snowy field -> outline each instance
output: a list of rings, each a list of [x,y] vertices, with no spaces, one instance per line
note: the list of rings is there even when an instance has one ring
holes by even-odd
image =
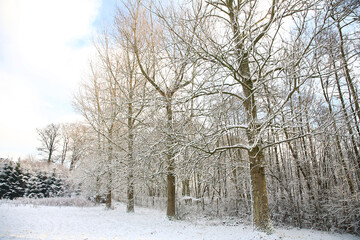
[[[103,206],[97,207],[64,207],[20,205],[4,203],[0,205],[0,239],[7,240],[68,240],[72,239],[77,240],[151,240],[211,240],[215,239],[224,240],[255,240],[259,239],[266,240],[292,240],[296,239],[309,240],[354,240],[359,238],[355,236],[347,234],[338,234],[315,231],[311,230],[283,229],[276,229],[274,234],[268,235],[254,231],[248,226],[241,225],[235,226],[226,226],[221,224],[221,222],[200,220],[196,222],[176,221],[170,221],[165,217],[165,213],[157,210],[136,207],[136,213],[128,214],[125,211],[125,205],[121,204],[117,204],[115,210],[105,210]]]

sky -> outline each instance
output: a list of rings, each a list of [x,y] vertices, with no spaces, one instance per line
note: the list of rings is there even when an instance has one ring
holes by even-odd
[[[86,78],[89,60],[94,52],[91,40],[105,26],[111,22],[116,5],[116,0],[0,0],[0,158],[23,158],[29,155],[37,156],[36,148],[40,146],[36,129],[42,128],[51,123],[73,122],[82,118],[72,107],[72,99],[78,88],[81,81]]]

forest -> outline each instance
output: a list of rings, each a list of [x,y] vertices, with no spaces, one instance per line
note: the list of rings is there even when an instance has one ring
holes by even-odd
[[[89,69],[73,99],[73,106],[83,117],[83,121],[75,123],[54,123],[37,130],[42,144],[39,149],[48,165],[67,167],[69,172],[66,178],[80,189],[82,194],[98,202],[104,199],[107,208],[112,209],[114,200],[126,202],[126,212],[135,212],[137,205],[164,209],[169,219],[185,219],[191,215],[216,217],[231,216],[253,224],[254,228],[263,232],[271,232],[274,226],[290,226],[360,234],[360,103],[359,99],[360,15],[360,2],[356,0],[273,0],[269,1],[249,0],[189,0],[177,1],[125,0],[119,3],[111,25],[105,26],[102,33],[95,37],[93,43],[96,50],[90,60]],[[57,180],[54,172],[48,179]]]

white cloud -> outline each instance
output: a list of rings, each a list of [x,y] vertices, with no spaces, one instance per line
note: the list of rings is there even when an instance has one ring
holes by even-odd
[[[9,149],[23,153],[29,149],[36,147],[37,143],[35,128],[41,127],[50,122],[57,122],[61,119],[72,119],[76,118],[71,108],[71,98],[73,93],[82,77],[88,62],[89,54],[93,51],[89,40],[94,32],[93,23],[98,13],[100,6],[100,0],[0,0],[0,37],[2,43],[0,47],[0,109],[1,113],[0,126],[0,158]]]
[[[75,78],[79,78],[79,68],[87,51],[86,47],[80,48],[75,46],[77,41],[87,40],[93,31],[91,24],[95,19],[99,5],[98,1],[92,0],[52,0],[6,0],[0,2],[0,28],[2,28],[8,41],[4,44],[9,45],[6,52],[12,58],[8,60],[14,65],[20,66],[24,71],[35,74],[45,76],[51,76],[46,80],[64,85],[71,84]]]
[[[9,150],[13,150],[17,147],[29,150],[31,147],[35,148],[34,143],[34,137],[36,140],[35,130],[36,126],[41,122],[39,107],[40,103],[36,89],[32,87],[26,82],[22,76],[9,75],[3,72],[0,72],[0,79],[6,79],[6,81],[0,81],[0,108],[1,110],[0,127],[1,136],[0,141],[1,151],[5,151],[8,155]]]

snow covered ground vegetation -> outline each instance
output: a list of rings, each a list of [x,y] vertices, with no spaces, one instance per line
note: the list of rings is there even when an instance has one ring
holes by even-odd
[[[79,207],[88,207],[95,206],[95,203],[90,201],[87,199],[83,197],[78,196],[76,197],[64,197],[42,198],[18,198],[14,200],[8,200],[6,199],[0,200],[0,204],[9,204],[17,206],[21,205],[42,206],[57,206],[62,207],[66,206]]]
[[[294,240],[298,239],[307,240],[354,240],[359,238],[349,234],[330,233],[312,230],[286,229],[275,229],[274,233],[270,235],[260,232],[254,231],[251,226],[237,224],[233,224],[219,220],[210,220],[201,218],[193,221],[168,220],[162,211],[151,209],[138,207],[136,213],[126,214],[126,205],[121,203],[115,203],[115,210],[105,210],[104,206],[83,207],[71,206],[45,206],[32,204],[23,204],[25,201],[18,201],[2,200],[0,203],[0,239],[5,240],[88,240],[129,240],[133,239],[140,240],[184,240],[188,239],[195,240],[200,239],[253,240],[261,239],[276,240]],[[83,202],[83,199],[78,199],[74,202]]]

